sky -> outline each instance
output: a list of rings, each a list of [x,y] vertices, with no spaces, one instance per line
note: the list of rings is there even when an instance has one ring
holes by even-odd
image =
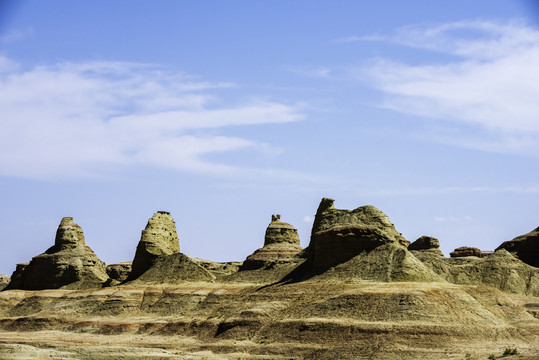
[[[385,212],[396,227],[410,242],[425,234],[438,238],[446,256],[458,246],[472,246],[487,250],[539,226],[539,7],[534,1],[516,0],[435,1],[431,0],[325,1],[278,0],[268,1],[140,1],[0,0],[0,273],[11,274],[17,263],[28,261],[52,246],[60,218],[70,215],[83,229],[87,243],[106,264],[131,260],[148,218],[160,210],[170,211],[176,222],[182,253],[218,261],[240,261],[263,245],[265,229],[275,213],[298,229],[302,246],[307,247],[313,218],[322,197],[334,198],[336,208],[353,209],[370,203]]]

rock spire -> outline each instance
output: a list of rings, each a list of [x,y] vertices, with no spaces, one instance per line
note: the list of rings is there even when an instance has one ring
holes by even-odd
[[[149,220],[144,230],[142,230],[141,237],[136,250],[135,256],[133,260],[131,273],[129,279],[136,279],[153,265],[158,257],[163,256],[180,253],[179,241],[174,220],[168,211],[157,211]]]
[[[7,288],[16,289],[34,290],[64,288],[69,289],[80,289],[100,287],[104,285],[108,279],[105,265],[85,243],[84,235],[81,227],[74,222],[72,217],[63,217],[56,233],[55,244],[44,253],[36,256],[28,263],[18,264],[16,269]]]
[[[288,223],[281,221],[280,215],[272,215],[272,219],[265,232],[264,245],[262,248],[258,249],[252,254],[247,257],[240,270],[253,270],[275,265],[277,263],[281,263],[288,262],[302,250],[297,229]]]

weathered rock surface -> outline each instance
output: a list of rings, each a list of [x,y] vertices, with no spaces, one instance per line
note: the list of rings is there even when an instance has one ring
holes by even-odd
[[[131,271],[132,266],[132,262],[124,262],[106,265],[106,272],[110,279],[107,285],[111,286],[119,284],[127,279]]]
[[[384,213],[373,206],[369,205],[350,210],[335,209],[333,199],[323,198],[317,211],[313,225],[309,249],[312,265],[315,270],[322,270],[346,261],[365,251],[370,251],[379,246],[389,244],[394,244],[405,247],[409,244],[397,230]]]
[[[83,232],[80,226],[74,223],[72,217],[64,217],[61,222],[56,233],[55,244],[44,253],[34,257],[29,263],[18,264],[16,269],[12,276],[8,289],[21,289],[32,290],[66,288],[71,289],[80,289],[101,287],[108,279],[105,265],[85,243]]]
[[[526,234],[518,236],[512,240],[503,243],[496,249],[504,249],[508,251],[527,264],[535,267],[539,267],[539,227]]]
[[[464,246],[462,247],[457,248],[452,252],[450,253],[450,257],[454,258],[459,257],[470,257],[468,256],[482,257],[482,252],[479,248],[471,247]]]
[[[0,291],[4,289],[9,283],[10,282],[10,278],[9,276],[4,274],[0,274]]]
[[[272,220],[266,230],[264,242],[264,246],[258,249],[252,254],[247,257],[240,269],[240,271],[274,267],[277,263],[285,263],[293,261],[297,261],[300,259],[295,259],[296,255],[302,250],[299,237],[297,230],[291,225],[280,220],[280,215],[272,215]]]
[[[496,251],[491,255],[482,258],[475,256],[445,258],[428,252],[418,251],[411,252],[434,272],[447,281],[452,283],[466,285],[479,285],[481,284],[494,287],[505,292],[528,295],[539,296],[539,269],[533,267],[526,264],[513,256],[503,248]]]
[[[218,262],[205,259],[197,258],[193,258],[191,259],[204,268],[218,278],[231,275],[237,272],[243,263],[244,262],[238,261],[222,262]]]
[[[142,274],[129,284],[131,285],[148,284],[180,284],[185,282],[202,281],[212,281],[217,277],[184,254],[180,253],[174,253],[169,255],[162,255],[155,259],[153,265]]]
[[[443,256],[442,252],[439,248],[440,244],[437,238],[429,236],[422,236],[416,240],[408,246],[408,250],[413,251],[411,250],[420,251],[427,251],[438,255]]]
[[[154,265],[155,261],[160,257],[173,254],[180,253],[179,241],[174,220],[169,212],[161,211],[157,211],[149,220],[144,230],[142,230],[141,238],[138,244],[132,265],[132,269],[129,278],[131,280],[135,279],[147,270]]]
[[[9,291],[0,293],[0,359],[31,359],[98,360],[121,359],[288,359],[433,360],[487,359],[490,354],[501,355],[506,347],[517,347],[520,356],[506,359],[533,360],[539,355],[539,321],[530,312],[539,299],[512,295],[484,286],[466,286],[443,283],[396,283],[329,281],[314,278],[306,282],[264,287],[250,284],[188,283],[172,286],[128,286],[80,291]]]

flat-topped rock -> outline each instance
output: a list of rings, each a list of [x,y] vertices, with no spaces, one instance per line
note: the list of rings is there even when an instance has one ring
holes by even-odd
[[[438,255],[443,256],[442,252],[439,248],[440,244],[437,238],[429,236],[422,236],[413,242],[408,246],[408,250],[413,251],[426,251],[431,252]]]
[[[240,270],[253,270],[263,268],[271,267],[279,263],[284,263],[292,261],[297,254],[302,250],[298,233],[294,227],[286,222],[282,222],[279,215],[272,215],[272,220],[266,230],[264,242],[264,246],[258,249],[252,254],[248,256],[241,266]]]
[[[7,288],[12,289],[34,290],[63,288],[68,289],[81,289],[101,287],[107,282],[108,278],[105,265],[89,247],[85,245],[84,235],[81,227],[73,222],[73,217],[63,217],[56,233],[55,244],[44,253],[36,256],[28,263],[18,264]]]
[[[385,213],[370,205],[359,207],[353,210],[335,209],[333,199],[323,198],[316,213],[311,234],[310,255],[314,269],[324,269],[346,261],[364,251],[370,251],[379,246],[387,244],[394,244],[406,247],[409,243],[395,228]]]
[[[511,253],[519,259],[527,264],[535,267],[539,267],[539,227],[526,234],[521,235],[509,241],[504,242],[496,249],[504,249]]]
[[[462,247],[457,248],[452,252],[450,253],[450,257],[454,258],[455,257],[466,257],[471,256],[482,257],[483,255],[481,250],[477,248],[473,247],[470,247],[464,246]]]
[[[149,220],[144,230],[142,230],[141,237],[136,250],[135,256],[132,263],[132,269],[129,278],[131,280],[135,279],[147,270],[154,264],[158,257],[165,256],[177,253],[180,253],[179,241],[174,220],[168,211],[157,211]]]

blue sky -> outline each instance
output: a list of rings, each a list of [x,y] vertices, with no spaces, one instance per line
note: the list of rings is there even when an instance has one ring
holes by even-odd
[[[371,203],[385,212],[403,235],[411,241],[424,234],[437,237],[445,254],[464,244],[491,251],[504,241],[539,227],[539,47],[538,8],[533,1],[157,1],[33,1],[0,1],[0,237],[3,247],[0,257],[0,273],[10,274],[18,262],[28,261],[51,246],[61,217],[71,215],[84,230],[87,244],[107,263],[131,260],[146,220],[157,210],[169,210],[176,220],[181,250],[190,256],[220,260],[241,260],[263,244],[264,231],[274,212],[298,228],[303,246],[307,246],[314,214],[321,197],[333,197],[338,208],[353,208]]]

